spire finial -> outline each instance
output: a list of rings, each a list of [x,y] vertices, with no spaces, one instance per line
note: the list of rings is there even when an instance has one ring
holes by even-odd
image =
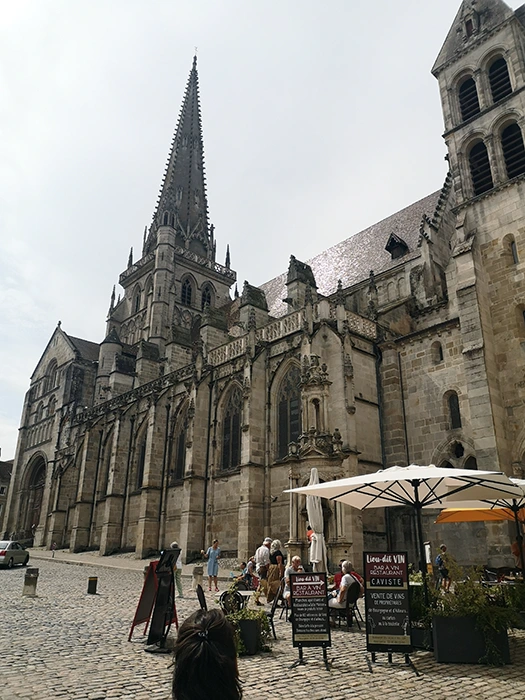
[[[230,253],[229,244],[227,244],[227,249],[226,253],[225,266],[227,269],[230,269]]]
[[[128,268],[132,266],[133,264],[133,247],[131,247],[128,259]]]

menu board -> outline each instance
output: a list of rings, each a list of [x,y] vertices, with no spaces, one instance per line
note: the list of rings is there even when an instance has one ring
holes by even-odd
[[[408,574],[407,552],[364,552],[366,626],[368,651],[379,651],[407,653],[411,651]]]
[[[290,582],[292,617],[292,638],[294,647],[307,646],[331,646],[327,592],[326,573],[302,573],[290,574]]]

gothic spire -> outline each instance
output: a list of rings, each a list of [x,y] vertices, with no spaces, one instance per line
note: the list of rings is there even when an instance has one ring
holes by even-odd
[[[197,59],[195,55],[188,80],[162,183],[160,192],[145,248],[146,254],[154,247],[158,226],[167,225],[176,230],[178,244],[183,246],[185,241],[199,241],[193,247],[205,257],[211,257],[213,248],[209,232],[200,105],[197,65]]]

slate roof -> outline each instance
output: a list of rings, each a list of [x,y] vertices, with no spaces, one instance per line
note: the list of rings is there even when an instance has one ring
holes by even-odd
[[[344,289],[368,278],[372,269],[376,275],[421,255],[418,246],[420,224],[423,214],[432,217],[441,192],[439,190],[372,226],[335,245],[308,261],[315,277],[319,293],[326,296],[335,292],[340,278]],[[287,297],[286,280],[288,274],[284,273],[260,286],[266,294],[270,315],[279,317],[288,313],[288,305],[281,300]],[[408,252],[405,256],[393,260],[385,247],[392,233],[400,237],[408,245]]]
[[[67,335],[68,338],[83,359],[90,361],[98,361],[99,353],[99,345],[93,342]]]
[[[482,34],[493,29],[513,15],[512,9],[502,0],[476,0],[475,5],[470,1],[464,0],[456,16],[438,56],[432,69],[433,75],[446,63],[454,56],[456,52],[465,49],[468,44],[465,40],[462,26],[464,15],[473,7],[478,14],[480,19],[480,33],[473,35],[470,41],[474,43],[477,37]]]

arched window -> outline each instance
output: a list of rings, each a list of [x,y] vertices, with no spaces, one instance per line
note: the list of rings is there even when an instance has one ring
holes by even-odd
[[[57,363],[54,359],[48,366],[44,383],[44,393],[50,391],[55,388],[57,380]]]
[[[174,214],[170,214],[169,221],[169,225],[173,228],[175,225],[175,218]]]
[[[431,352],[432,360],[433,364],[438,364],[442,362],[444,358],[442,345],[438,340],[432,344],[431,348]]]
[[[294,365],[288,371],[281,383],[278,396],[278,458],[284,458],[288,453],[288,446],[290,442],[295,442],[301,433],[300,370],[298,366]]]
[[[135,291],[133,300],[132,313],[138,313],[141,307],[141,290],[139,286]]]
[[[449,413],[450,429],[456,429],[461,428],[461,418],[460,411],[458,395],[453,391],[448,394],[447,400]]]
[[[488,72],[492,98],[495,103],[512,93],[512,89],[507,64],[504,58],[500,57],[491,64]]]
[[[111,462],[113,438],[113,431],[111,431],[105,441],[102,468],[99,493],[101,497],[107,494],[109,479],[109,474]]]
[[[476,470],[478,469],[477,462],[476,458],[473,456],[469,456],[466,460],[464,465],[463,468],[465,469]]]
[[[516,123],[512,123],[503,130],[501,136],[502,147],[507,173],[509,179],[525,173],[525,149],[521,129]]]
[[[474,195],[479,195],[493,188],[493,183],[488,153],[484,143],[480,141],[471,148],[469,155],[469,162],[472,180]]]
[[[184,281],[182,285],[181,298],[182,303],[190,307],[192,303],[192,286],[190,281],[187,277]]]
[[[240,464],[241,440],[242,391],[237,385],[230,394],[224,410],[224,414],[222,436],[222,469],[231,469],[236,467]]]
[[[440,464],[440,468],[445,468],[452,469],[454,468],[452,464],[448,461],[445,461]]]
[[[211,306],[212,296],[211,290],[208,284],[203,288],[202,292],[201,307],[203,311],[206,306]]]
[[[50,416],[54,415],[56,408],[56,400],[55,396],[52,396],[49,401],[48,406],[48,416]]]
[[[166,210],[163,215],[163,225],[166,226],[168,225],[169,221],[169,214]]]
[[[462,120],[466,121],[480,112],[479,100],[478,99],[476,84],[473,78],[471,77],[462,82],[459,88],[459,100]]]
[[[137,464],[136,481],[136,488],[138,489],[142,488],[143,483],[146,458],[147,438],[146,434],[141,441],[139,445]]]

